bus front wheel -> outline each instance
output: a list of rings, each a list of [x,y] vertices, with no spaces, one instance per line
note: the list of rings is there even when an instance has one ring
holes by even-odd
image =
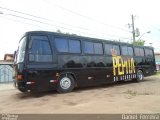
[[[57,90],[59,93],[64,93],[71,92],[74,88],[75,84],[75,80],[74,79],[71,75],[65,74],[66,75],[61,75],[58,81]]]
[[[136,81],[139,82],[144,80],[143,70],[142,72],[142,70],[138,70],[137,72],[137,76]]]

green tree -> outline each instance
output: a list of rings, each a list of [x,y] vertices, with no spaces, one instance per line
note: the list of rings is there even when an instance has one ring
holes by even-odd
[[[144,46],[145,41],[143,40],[137,40],[132,43],[134,45]]]
[[[62,33],[60,29],[57,30],[58,33]]]

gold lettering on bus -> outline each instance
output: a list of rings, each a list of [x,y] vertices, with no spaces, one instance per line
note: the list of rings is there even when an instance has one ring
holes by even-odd
[[[112,56],[113,66],[113,74],[114,76],[118,75],[131,74],[135,73],[135,69],[134,60],[132,57],[129,57],[125,58],[127,57],[123,58],[122,56]]]

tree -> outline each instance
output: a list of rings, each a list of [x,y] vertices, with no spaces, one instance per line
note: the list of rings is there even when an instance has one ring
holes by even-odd
[[[144,46],[145,41],[143,40],[137,40],[132,43],[134,45]]]
[[[58,33],[62,33],[60,29],[57,30]]]

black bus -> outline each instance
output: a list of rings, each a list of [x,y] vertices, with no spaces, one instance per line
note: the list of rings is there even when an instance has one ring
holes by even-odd
[[[133,80],[138,81],[142,81],[144,78],[144,76],[148,76],[154,74],[156,70],[155,64],[155,60],[154,51],[152,47],[142,46],[135,46],[131,44],[112,41],[79,36],[75,35],[71,35],[59,33],[43,31],[33,31],[29,32],[26,32],[20,41],[18,49],[16,54],[14,66],[15,74],[15,80],[14,84],[20,91],[25,92],[43,91],[56,90],[61,93],[71,92],[75,87],[79,87],[95,85],[102,84],[119,81]]]

